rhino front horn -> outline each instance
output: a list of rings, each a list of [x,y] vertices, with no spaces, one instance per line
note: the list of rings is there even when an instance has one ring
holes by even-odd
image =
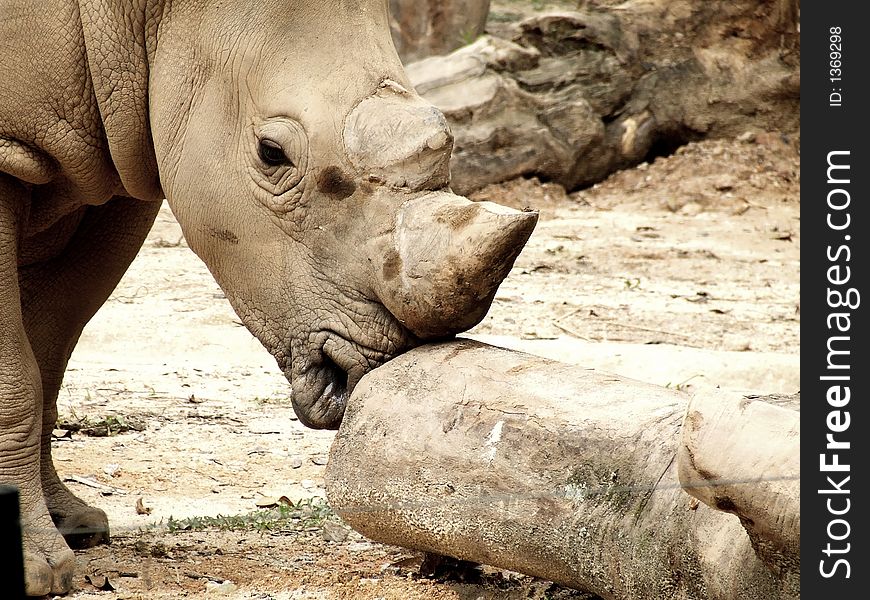
[[[443,338],[467,330],[481,321],[488,310],[499,285],[508,274],[513,264],[535,227],[538,216],[537,212],[524,212],[489,202],[473,202],[448,192],[436,192],[407,201],[400,209],[391,242],[385,252],[378,294],[382,303],[414,334],[423,339]]]

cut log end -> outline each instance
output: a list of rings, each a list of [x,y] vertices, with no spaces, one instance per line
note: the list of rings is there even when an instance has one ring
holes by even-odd
[[[678,454],[679,480],[687,492],[711,507],[736,515],[747,532],[760,559],[780,577],[795,578],[800,570],[800,428],[799,411],[789,407],[795,404],[792,398],[752,398],[713,390],[697,394],[690,401],[683,426]]]

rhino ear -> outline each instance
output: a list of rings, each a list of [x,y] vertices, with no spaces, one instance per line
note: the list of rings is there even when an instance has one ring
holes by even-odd
[[[112,159],[127,195],[140,199],[159,201],[166,197],[161,186],[150,121],[149,78],[152,73],[148,67],[147,44],[140,42],[140,32],[135,31],[136,19],[129,19],[127,3],[84,2],[80,6],[81,22],[90,74]],[[107,16],[104,11],[116,13]]]

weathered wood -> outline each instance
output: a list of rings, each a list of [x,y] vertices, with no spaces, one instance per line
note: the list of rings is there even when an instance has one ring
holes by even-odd
[[[435,56],[407,65],[408,75],[420,94],[444,111],[456,140],[451,166],[453,188],[463,195],[489,184],[520,176],[536,176],[560,183],[569,190],[600,181],[614,171],[672,151],[682,144],[705,137],[736,136],[750,130],[799,131],[800,86],[799,41],[795,8],[792,0],[737,0],[727,3],[706,3],[689,0],[650,0],[533,16],[519,23],[489,23],[486,30],[492,34],[447,56]]]
[[[446,54],[472,41],[483,33],[489,10],[490,0],[390,0],[391,30],[394,43],[403,63],[419,60],[428,56]]]
[[[688,493],[712,507],[737,515],[748,533],[759,557],[781,577],[798,577],[800,569],[800,413],[796,410],[756,399],[714,391],[692,397],[683,428],[678,457],[679,480]]]
[[[760,561],[737,518],[699,503],[680,488],[675,457],[688,398],[681,392],[465,340],[414,349],[365,376],[355,389],[333,446],[325,480],[330,504],[355,529],[375,540],[516,570],[597,594],[606,599],[719,598],[724,600],[799,597],[795,582],[780,579]]]

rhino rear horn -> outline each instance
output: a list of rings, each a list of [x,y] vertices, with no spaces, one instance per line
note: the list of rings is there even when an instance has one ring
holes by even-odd
[[[445,118],[441,112],[395,82],[385,80],[374,94],[361,101],[347,117],[343,134],[345,147],[350,162],[366,176],[392,188],[401,188],[408,191],[435,190],[443,188],[449,183],[449,162],[454,140]]]

